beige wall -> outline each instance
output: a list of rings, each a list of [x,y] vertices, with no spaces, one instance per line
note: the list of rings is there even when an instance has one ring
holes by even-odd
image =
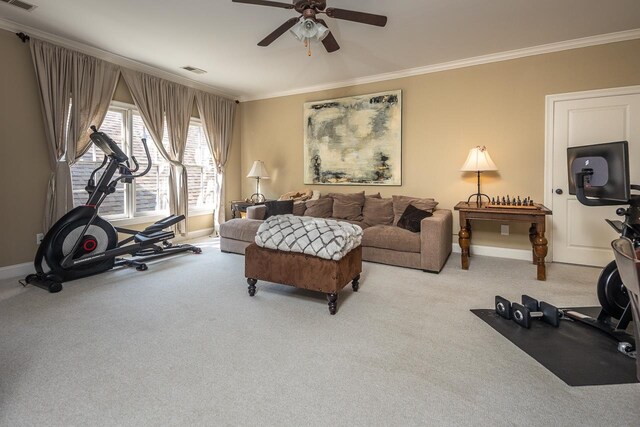
[[[263,193],[268,197],[276,197],[283,193],[303,188],[303,102],[399,89],[403,90],[403,174],[401,187],[348,186],[306,186],[324,192],[380,191],[385,196],[396,194],[435,197],[442,207],[451,209],[459,200],[464,200],[476,190],[476,174],[458,172],[471,147],[485,144],[500,171],[482,175],[482,191],[491,195],[504,194],[530,196],[539,203],[543,198],[545,96],[551,94],[640,84],[640,39],[519,59],[370,84],[243,103],[241,119],[241,162],[242,194],[246,197],[255,191],[255,180],[244,178],[254,160],[264,160],[272,179],[261,182]],[[474,244],[516,248],[528,248],[527,226],[511,226],[511,236],[500,236],[499,224],[485,223],[474,227]],[[456,214],[454,233],[459,228]]]
[[[0,30],[0,157],[0,242],[4,242],[0,254],[0,267],[32,261],[37,247],[35,242],[36,234],[41,232],[46,190],[50,169],[37,86],[28,44],[23,44],[12,32]],[[231,200],[240,197],[239,161],[240,157],[239,120],[236,120],[233,148],[227,168],[229,177],[226,192]],[[204,215],[190,219],[189,231],[213,228],[213,215]],[[125,83],[121,78],[113,99],[123,102],[134,103]],[[141,224],[134,227],[139,229],[146,224]],[[194,116],[198,115],[194,105]]]

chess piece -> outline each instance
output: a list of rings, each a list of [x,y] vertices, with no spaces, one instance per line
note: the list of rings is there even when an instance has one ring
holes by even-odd
[[[511,200],[509,195],[507,195],[506,199],[506,203],[507,205],[511,205]]]
[[[491,200],[491,204],[495,204],[495,200],[493,197]]]
[[[517,198],[517,206],[521,206],[522,204],[522,202],[519,195]]]

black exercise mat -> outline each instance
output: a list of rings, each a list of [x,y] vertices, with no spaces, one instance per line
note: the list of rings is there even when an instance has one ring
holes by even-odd
[[[617,342],[596,329],[576,322],[562,320],[560,326],[556,328],[541,321],[534,320],[530,329],[522,328],[513,321],[505,319],[496,314],[494,309],[475,309],[471,311],[510,341],[570,386],[603,385],[637,383],[635,360],[617,351]],[[582,307],[570,309],[597,318],[599,307]]]

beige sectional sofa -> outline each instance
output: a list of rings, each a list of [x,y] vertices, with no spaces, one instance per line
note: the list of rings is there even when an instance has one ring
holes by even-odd
[[[364,201],[358,213],[358,204],[351,195],[328,195],[334,202],[331,210],[328,210],[329,201],[307,201],[303,207],[296,203],[295,214],[335,219],[356,224],[363,228],[362,259],[367,261],[419,269],[431,272],[440,272],[452,251],[452,210],[436,208],[437,203],[431,199],[421,199],[395,195],[392,199],[383,199],[378,195],[365,197],[363,193],[355,193]],[[220,246],[222,251],[243,254],[247,246],[255,240],[255,235],[266,213],[266,206],[254,206],[247,209],[247,219],[231,219],[220,226]],[[420,232],[413,232],[396,225],[408,204],[431,211],[433,215],[420,220]],[[390,200],[393,207],[393,211],[389,210]]]

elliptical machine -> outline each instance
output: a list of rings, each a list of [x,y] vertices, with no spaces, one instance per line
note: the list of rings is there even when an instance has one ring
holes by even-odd
[[[30,284],[54,293],[62,290],[62,283],[68,281],[104,272],[118,266],[135,266],[138,271],[147,270],[147,261],[188,251],[200,254],[201,248],[188,244],[174,245],[168,241],[176,236],[174,232],[165,229],[185,219],[184,215],[172,215],[160,220],[141,231],[115,227],[98,215],[99,208],[109,194],[114,193],[119,182],[130,184],[137,178],[144,176],[151,170],[152,162],[145,138],[141,139],[148,162],[145,170],[138,174],[139,165],[134,155],[130,157],[135,167],[130,166],[129,158],[108,135],[91,126],[92,132],[90,136],[93,143],[105,153],[102,164],[92,172],[85,188],[89,195],[87,202],[83,205],[75,207],[56,222],[46,234],[37,251],[34,262],[35,274],[28,275],[25,279],[23,285]],[[123,233],[131,236],[119,242],[117,233]],[[97,183],[95,181],[96,174],[105,167]],[[137,258],[117,258],[127,254]],[[118,177],[112,180],[117,173]]]

